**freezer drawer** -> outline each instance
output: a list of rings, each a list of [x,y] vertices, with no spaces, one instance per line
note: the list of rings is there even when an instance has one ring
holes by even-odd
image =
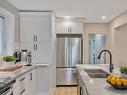
[[[57,76],[56,74],[57,78],[57,86],[64,85],[77,85],[77,69],[75,68],[59,68],[55,69],[57,70]]]

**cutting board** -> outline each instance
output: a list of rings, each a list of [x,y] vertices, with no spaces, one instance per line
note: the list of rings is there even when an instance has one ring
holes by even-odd
[[[15,66],[8,67],[0,66],[0,72],[3,72],[1,71],[6,72],[11,72],[21,68],[23,66],[21,65],[13,65]]]

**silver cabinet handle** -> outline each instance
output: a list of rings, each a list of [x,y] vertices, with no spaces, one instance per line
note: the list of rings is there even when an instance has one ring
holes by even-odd
[[[70,28],[70,33],[71,31],[71,26]]]
[[[71,32],[71,27],[68,27],[68,32]]]
[[[33,46],[33,50],[35,50],[35,43]]]
[[[33,75],[34,74],[30,73],[30,80],[33,80]]]
[[[24,93],[26,90],[27,89],[23,89],[20,93],[20,95]]]
[[[37,43],[36,45],[36,51],[37,49]]]
[[[19,80],[21,81],[25,80],[25,77],[22,78],[22,79]]]
[[[36,42],[38,39],[37,34],[36,36]]]
[[[33,41],[35,41],[35,35],[33,35]]]

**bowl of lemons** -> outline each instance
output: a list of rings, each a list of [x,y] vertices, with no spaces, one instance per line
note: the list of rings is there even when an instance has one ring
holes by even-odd
[[[120,77],[122,76],[117,76],[109,75],[106,79],[107,82],[112,86],[117,89],[126,90],[127,88],[127,79]]]

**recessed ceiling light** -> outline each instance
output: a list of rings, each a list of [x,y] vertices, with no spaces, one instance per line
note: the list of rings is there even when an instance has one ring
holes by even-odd
[[[71,19],[71,17],[69,16],[65,16],[66,19]]]
[[[106,19],[106,16],[103,16],[100,18],[105,19]]]

